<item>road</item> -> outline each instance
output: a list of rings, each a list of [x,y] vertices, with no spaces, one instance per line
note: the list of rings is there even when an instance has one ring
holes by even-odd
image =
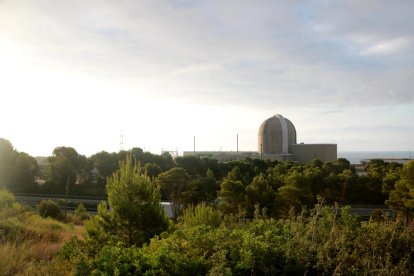
[[[61,202],[60,206],[66,199],[64,195],[58,195],[36,194],[22,194],[16,193],[15,196],[17,202],[33,206],[37,205],[40,201],[45,200],[51,199],[58,202]],[[106,200],[106,198],[100,197],[71,196],[67,197],[70,204],[68,210],[75,210],[74,204],[76,206],[80,203],[84,204],[88,212],[96,213],[96,206],[101,202]],[[384,205],[355,205],[351,206],[350,213],[356,215],[361,216],[363,220],[367,220],[370,216],[373,211],[377,210],[381,210],[386,213],[393,215],[393,211],[389,209]],[[161,202],[170,218],[172,216],[171,206],[169,202]],[[65,205],[60,208],[64,209]]]
[[[15,193],[14,195],[17,202],[23,204],[32,206],[36,206],[40,201],[45,200],[51,199],[59,203],[61,209],[65,211],[65,207],[64,203],[66,199],[64,195],[58,195],[36,194],[29,194]],[[95,197],[73,196],[68,196],[68,202],[67,211],[74,211],[77,205],[81,203],[85,206],[87,211],[90,213],[97,213],[97,206],[100,202],[108,200],[106,198],[100,197]],[[172,219],[173,215],[170,202],[161,202],[168,216]]]
[[[36,194],[27,194],[15,193],[14,195],[17,202],[19,202],[25,204],[36,204],[43,200],[46,200],[51,199],[58,202],[63,201],[67,200],[66,199],[64,195],[58,195]],[[106,199],[107,198],[99,197],[94,197],[74,196],[69,196],[67,201],[77,204],[81,203],[89,205],[98,205],[101,201],[105,201]]]

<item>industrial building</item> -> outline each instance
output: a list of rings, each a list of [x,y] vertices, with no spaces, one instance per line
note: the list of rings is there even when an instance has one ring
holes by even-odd
[[[183,156],[190,156],[194,155],[202,157],[207,157],[217,159],[221,161],[227,161],[245,158],[247,157],[265,159],[284,161],[295,161],[301,163],[306,163],[314,159],[318,159],[322,161],[333,161],[337,159],[337,144],[305,144],[303,143],[297,144],[296,133],[295,127],[291,121],[281,115],[277,114],[265,120],[260,126],[258,133],[258,152],[250,152],[238,151],[234,152],[224,151],[185,151]]]

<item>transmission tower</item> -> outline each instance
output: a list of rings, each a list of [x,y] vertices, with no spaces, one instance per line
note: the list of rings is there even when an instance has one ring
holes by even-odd
[[[177,150],[170,150],[162,148],[162,154],[167,153],[168,153],[174,158],[178,157],[178,148],[175,149]]]
[[[120,142],[119,151],[123,151],[124,149],[124,137],[123,130],[120,130]]]

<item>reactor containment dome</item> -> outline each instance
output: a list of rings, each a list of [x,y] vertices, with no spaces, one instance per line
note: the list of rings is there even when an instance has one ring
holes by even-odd
[[[291,152],[290,145],[296,144],[296,130],[294,126],[291,121],[283,117],[282,115],[276,114],[263,122],[260,126],[258,134],[258,152],[263,155],[282,154],[287,154]]]
[[[296,161],[302,163],[306,163],[311,160],[316,158],[325,161],[333,161],[337,159],[337,144],[302,144],[304,143],[297,144],[296,130],[291,121],[279,114],[277,114],[267,119],[260,125],[258,135],[258,151],[261,157],[275,160],[288,161],[286,160]]]

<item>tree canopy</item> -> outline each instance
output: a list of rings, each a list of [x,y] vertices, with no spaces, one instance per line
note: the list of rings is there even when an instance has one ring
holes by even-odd
[[[390,193],[390,198],[386,201],[389,206],[396,210],[396,211],[405,215],[407,221],[411,216],[414,209],[414,161],[410,161],[403,166],[401,174],[401,179],[395,183],[395,187]]]
[[[16,151],[8,140],[0,138],[0,188],[6,188],[14,192],[31,191],[36,187],[34,181],[39,171],[39,167],[36,160],[32,157],[26,153]]]
[[[99,242],[111,240],[120,241],[128,245],[141,245],[146,242],[155,235],[157,235],[166,230],[168,226],[168,219],[160,201],[160,194],[151,180],[147,175],[142,173],[139,164],[133,164],[131,159],[127,157],[127,160],[120,162],[120,171],[112,174],[107,180],[106,188],[108,196],[108,207],[106,203],[101,204],[98,209],[98,215],[87,225],[87,229],[89,237],[92,241]]]
[[[182,211],[184,207],[191,203],[193,183],[189,175],[186,170],[180,167],[175,167],[163,173],[159,174],[156,180],[156,184],[160,191],[163,198],[171,202],[172,209],[175,220]]]

